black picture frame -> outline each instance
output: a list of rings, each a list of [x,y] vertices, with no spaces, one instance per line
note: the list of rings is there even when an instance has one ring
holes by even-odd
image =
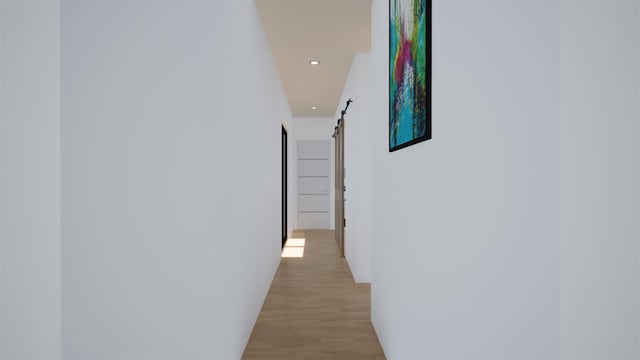
[[[432,100],[431,102],[432,84],[432,0],[389,0],[389,12],[388,16],[389,26],[389,37],[388,41],[389,51],[388,61],[389,99],[389,111],[388,128],[389,152],[393,152],[427,140],[432,139]],[[394,105],[397,99],[393,90],[394,82],[393,83],[394,61],[396,53],[392,46],[392,27],[394,23],[392,20],[392,6],[399,2],[411,2],[424,4],[425,37],[424,42],[425,62],[425,84],[426,90],[421,101],[424,101],[426,108],[421,117],[424,119],[425,128],[423,135],[415,136],[413,139],[400,143],[393,144],[393,128],[397,123],[394,117]],[[413,74],[414,78],[417,75]]]

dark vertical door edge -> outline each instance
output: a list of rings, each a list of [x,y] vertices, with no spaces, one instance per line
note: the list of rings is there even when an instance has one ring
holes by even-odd
[[[281,147],[281,169],[281,179],[282,186],[281,190],[282,194],[282,202],[281,206],[282,212],[282,240],[281,247],[284,247],[287,239],[287,230],[288,226],[287,221],[287,216],[288,212],[287,205],[288,200],[287,197],[287,190],[288,186],[287,181],[287,138],[287,132],[284,126],[282,126]]]

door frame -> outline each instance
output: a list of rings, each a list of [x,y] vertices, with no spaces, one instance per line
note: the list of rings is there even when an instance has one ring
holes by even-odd
[[[339,120],[334,132],[335,150],[335,231],[335,235],[338,245],[341,257],[345,258],[345,228],[346,224],[345,213],[345,199],[344,195],[345,189],[344,178],[344,118]]]
[[[281,247],[284,248],[288,235],[288,161],[288,134],[284,125],[281,125],[281,217],[282,215],[281,228],[282,232]]]

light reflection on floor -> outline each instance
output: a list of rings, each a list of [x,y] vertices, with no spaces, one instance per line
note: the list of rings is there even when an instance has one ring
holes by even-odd
[[[286,242],[282,252],[282,258],[302,258],[304,255],[305,238],[289,238]]]

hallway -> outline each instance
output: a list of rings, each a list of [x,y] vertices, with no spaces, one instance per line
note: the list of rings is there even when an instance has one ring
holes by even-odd
[[[273,281],[244,353],[243,359],[381,359],[385,357],[370,319],[370,284],[355,284],[353,278],[345,260],[340,258],[333,231],[315,230],[294,232],[292,239],[305,239],[293,245],[304,245],[303,257],[283,257]],[[299,247],[292,250],[303,250]]]

